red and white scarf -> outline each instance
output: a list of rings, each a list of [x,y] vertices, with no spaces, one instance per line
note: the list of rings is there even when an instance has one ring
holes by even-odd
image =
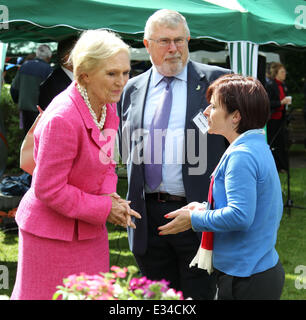
[[[200,268],[206,270],[210,275],[213,270],[212,261],[213,243],[213,239],[214,233],[212,232],[202,232],[202,238],[200,246],[196,255],[191,262],[189,266],[191,267],[196,265],[197,264],[199,269]],[[208,196],[207,210],[211,210],[214,209],[213,193],[213,189],[214,177],[212,174],[211,178]]]

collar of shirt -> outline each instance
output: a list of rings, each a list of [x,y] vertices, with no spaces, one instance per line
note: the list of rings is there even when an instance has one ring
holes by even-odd
[[[155,66],[153,64],[152,71],[152,77],[151,79],[153,87],[157,86],[163,78],[164,76],[158,72]],[[186,65],[182,71],[174,77],[176,78],[174,79],[178,79],[187,82],[187,63]]]

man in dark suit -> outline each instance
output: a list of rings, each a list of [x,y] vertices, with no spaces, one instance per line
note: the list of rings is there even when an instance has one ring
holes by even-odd
[[[129,80],[118,106],[118,112],[121,119],[120,135],[120,149],[123,162],[127,162],[128,186],[127,200],[131,200],[131,207],[142,215],[142,219],[136,221],[136,230],[128,229],[129,246],[133,252],[142,274],[153,280],[165,279],[170,281],[170,286],[183,292],[184,297],[191,297],[195,299],[213,299],[215,292],[215,281],[213,276],[209,276],[205,270],[188,267],[200,244],[200,235],[191,230],[177,235],[159,236],[157,228],[168,222],[164,215],[181,207],[192,201],[206,201],[211,174],[221,156],[225,150],[225,141],[221,136],[213,135],[208,136],[201,133],[192,120],[197,113],[208,105],[205,96],[206,90],[210,83],[221,75],[231,70],[200,64],[189,60],[188,42],[191,37],[185,18],[177,12],[164,9],[158,11],[148,19],[145,30],[144,44],[150,56],[153,65],[150,70]],[[172,94],[171,110],[167,127],[167,131],[163,131],[164,142],[158,144],[154,134],[154,147],[164,144],[162,159],[162,179],[152,188],[150,180],[155,180],[154,174],[150,176],[147,153],[153,140],[151,133],[151,122],[155,123],[156,115],[164,104],[163,96],[170,87]],[[171,78],[169,86],[164,80],[164,76]]]
[[[32,126],[39,113],[37,109],[39,94],[39,86],[49,75],[53,71],[49,63],[52,56],[52,52],[49,46],[45,44],[41,44],[36,50],[36,58],[25,61],[21,66],[12,82],[10,91],[13,101],[18,104],[19,109],[21,112],[21,122],[24,132],[25,136]]]
[[[45,81],[40,85],[39,101],[39,105],[44,111],[52,100],[56,96],[67,88],[73,80],[73,68],[72,64],[68,61],[70,53],[73,48],[75,43],[77,39],[76,35],[62,40],[58,43],[57,54],[59,66],[53,70],[53,71]]]

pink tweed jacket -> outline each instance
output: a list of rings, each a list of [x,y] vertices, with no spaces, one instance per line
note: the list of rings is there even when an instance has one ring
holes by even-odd
[[[117,177],[115,173],[115,163],[113,159],[114,144],[120,118],[116,114],[116,104],[107,104],[107,116],[102,134],[94,123],[91,115],[84,101],[76,88],[76,83],[72,82],[70,86],[53,100],[42,116],[34,132],[34,157],[36,165],[33,175],[31,187],[22,199],[17,210],[16,219],[18,226],[25,231],[46,238],[71,241],[74,233],[75,222],[78,221],[78,240],[96,238],[102,231],[107,232],[105,224],[112,205],[110,197],[105,195],[116,191]]]

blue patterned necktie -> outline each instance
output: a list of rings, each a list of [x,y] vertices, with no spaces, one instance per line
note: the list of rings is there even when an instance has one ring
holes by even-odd
[[[158,187],[162,181],[162,158],[164,150],[165,144],[165,134],[162,132],[167,129],[172,105],[172,92],[171,83],[175,77],[164,77],[162,80],[166,82],[166,86],[163,93],[163,101],[161,105],[157,107],[154,117],[150,126],[149,135],[151,143],[151,148],[146,148],[146,159],[149,159],[149,163],[145,165],[145,179],[147,184],[152,191]]]

